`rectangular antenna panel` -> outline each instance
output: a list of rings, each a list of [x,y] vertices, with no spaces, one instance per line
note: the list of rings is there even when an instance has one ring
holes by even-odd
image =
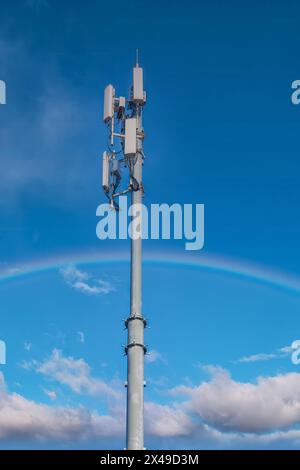
[[[109,156],[108,152],[104,151],[103,153],[102,172],[102,185],[103,189],[105,192],[109,192]]]
[[[137,151],[137,135],[136,122],[136,118],[129,118],[125,120],[125,145],[124,154],[127,156],[135,155]]]
[[[107,122],[113,118],[114,112],[114,103],[115,91],[113,86],[112,85],[108,85],[105,89],[104,94],[104,109],[103,118],[104,122]]]
[[[143,69],[140,67],[134,67],[133,70],[133,100],[135,101],[139,101],[143,102],[144,101],[143,80]]]
[[[124,108],[125,108],[125,104],[126,102],[125,97],[120,96],[119,99],[119,107]]]

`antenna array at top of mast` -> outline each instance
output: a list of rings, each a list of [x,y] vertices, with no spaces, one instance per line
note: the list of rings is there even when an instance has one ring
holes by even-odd
[[[141,153],[144,159],[142,145],[138,145],[138,141],[142,141],[144,138],[143,130],[138,130],[138,119],[146,102],[146,94],[143,88],[143,70],[138,63],[138,49],[136,52],[136,65],[133,69],[133,82],[130,95],[127,99],[123,96],[117,97],[115,89],[111,84],[105,88],[104,97],[104,105],[103,120],[107,124],[109,133],[108,140],[108,148],[103,154],[102,187],[112,207],[118,210],[117,198],[131,191],[136,191],[140,189],[138,182],[134,179],[133,168],[135,164],[137,153]],[[124,189],[119,190],[122,181],[123,171],[126,167],[128,170],[128,184]]]

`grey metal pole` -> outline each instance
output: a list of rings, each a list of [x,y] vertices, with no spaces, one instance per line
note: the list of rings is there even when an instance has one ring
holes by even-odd
[[[128,450],[140,450],[144,449],[144,355],[146,351],[144,343],[144,329],[146,325],[145,319],[143,318],[141,306],[142,274],[142,241],[141,237],[135,240],[131,239],[131,286],[130,315],[126,321],[126,326],[128,330],[128,342],[126,347],[127,359],[127,426],[126,445]],[[136,191],[132,191],[131,200],[132,204],[140,204],[142,201],[142,171],[143,157],[141,152],[142,146],[142,140],[138,138],[138,150],[133,172],[134,177],[139,184],[139,189]],[[136,105],[137,128],[139,133],[142,131],[142,108],[138,105]]]
[[[143,87],[143,70],[138,63],[138,50],[136,64],[133,70],[133,82],[131,94],[128,100],[121,96],[116,98],[114,85],[108,84],[104,91],[103,121],[108,127],[110,134],[110,147],[103,153],[102,166],[102,185],[105,195],[109,199],[111,207],[118,210],[119,206],[116,201],[120,196],[131,192],[131,203],[140,213],[143,193],[142,176],[142,168],[144,156],[143,149],[143,143],[144,135],[142,125],[142,111],[146,101],[146,94]],[[144,329],[147,323],[142,314],[141,301],[142,279],[142,214],[132,213],[132,221],[138,222],[134,219],[140,215],[140,228],[136,227],[137,236],[131,236],[131,268],[130,313],[124,324],[128,331],[125,352],[127,356],[127,401],[126,448],[130,450],[137,450],[144,449],[144,357],[146,350],[144,343]],[[121,181],[120,165],[129,169],[130,180],[127,188],[122,191],[117,191]],[[114,143],[116,138],[121,139],[122,153],[114,150]],[[115,132],[115,122],[117,126],[118,132]]]

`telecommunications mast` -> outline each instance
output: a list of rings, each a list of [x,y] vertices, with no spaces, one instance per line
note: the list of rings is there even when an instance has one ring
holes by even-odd
[[[133,82],[129,98],[117,97],[113,86],[109,85],[105,88],[104,97],[104,113],[103,120],[107,125],[109,134],[108,141],[108,150],[103,153],[102,186],[105,194],[109,200],[112,210],[119,211],[118,197],[127,194],[131,194],[131,203],[135,205],[141,205],[143,193],[142,176],[142,167],[144,159],[143,147],[144,133],[142,125],[142,113],[146,100],[146,94],[143,88],[143,69],[139,66],[137,53],[136,65],[133,69]],[[130,313],[125,323],[128,332],[125,353],[127,357],[127,412],[126,435],[126,449],[131,450],[144,450],[144,357],[146,350],[144,343],[144,330],[146,322],[141,309],[142,253],[142,230],[140,226],[140,236],[131,238],[131,264]],[[123,189],[119,189],[122,179],[122,175],[126,171],[128,179],[128,185]]]

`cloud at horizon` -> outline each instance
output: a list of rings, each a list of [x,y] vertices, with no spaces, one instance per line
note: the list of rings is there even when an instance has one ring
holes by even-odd
[[[234,381],[227,370],[212,366],[205,369],[212,377],[196,386],[179,385],[163,393],[169,397],[169,403],[162,404],[152,401],[145,401],[145,431],[149,439],[164,438],[173,446],[200,446],[237,448],[241,446],[266,448],[275,444],[296,446],[300,439],[300,431],[297,426],[300,421],[300,373],[290,373],[258,378],[254,383]],[[125,411],[125,396],[120,384],[113,385],[91,375],[91,370],[85,360],[64,356],[60,350],[53,350],[52,354],[42,362],[33,361],[27,369],[32,372],[42,375],[53,383],[66,386],[76,394],[106,398],[108,409],[108,415],[99,415],[97,411],[90,412],[83,408],[66,407],[37,403],[15,393],[9,393],[1,373],[0,414],[0,439],[4,440],[15,433],[20,438],[35,439],[37,434],[50,441],[57,435],[66,443],[70,439],[82,440],[103,437],[109,437],[119,439],[124,435]],[[55,392],[44,389],[45,395],[53,402],[56,398]],[[6,421],[8,415],[14,417],[10,424]],[[65,421],[56,434],[55,427],[61,425],[61,420]]]

